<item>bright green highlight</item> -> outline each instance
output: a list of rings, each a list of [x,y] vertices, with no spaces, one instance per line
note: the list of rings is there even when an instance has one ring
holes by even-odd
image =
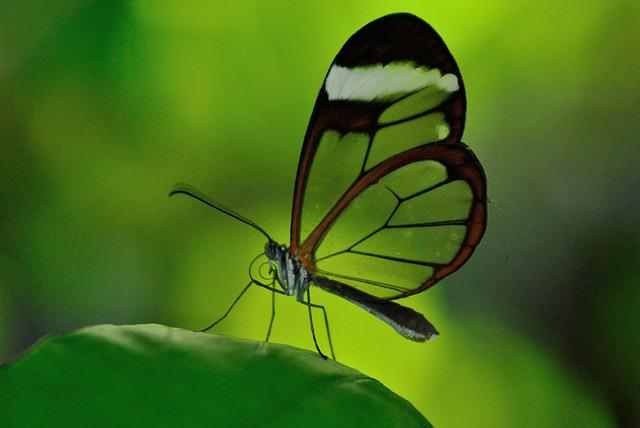
[[[438,106],[448,98],[450,94],[458,90],[459,88],[456,76],[452,74],[448,74],[440,78],[439,84],[430,84],[420,91],[396,102],[386,109],[381,115],[378,120],[378,124],[384,124],[392,122],[425,112]]]
[[[301,235],[303,240],[312,231],[358,176],[367,149],[369,138],[368,134],[351,133],[341,136],[337,131],[329,130],[323,134],[319,143],[315,157],[312,164],[305,191],[303,203]]]
[[[432,275],[433,271],[432,267],[404,263],[367,256],[359,254],[344,253],[319,262],[317,267],[324,271],[380,282],[408,289],[414,289]],[[342,278],[334,277],[338,281],[353,285],[362,290],[379,297],[389,297],[400,294],[398,290],[388,289]]]
[[[374,184],[363,191],[349,204],[330,228],[321,243],[316,253],[318,258],[346,249],[370,233],[383,225],[396,205],[396,199],[390,191],[379,184]]]
[[[156,325],[113,326],[100,325],[46,339],[17,361],[0,371],[0,413],[4,427],[131,426],[163,426],[186,427],[207,426],[230,427],[331,427],[370,426],[374,427],[403,426],[414,428],[431,426],[413,406],[377,381],[339,363],[323,360],[315,353],[289,346],[242,340]]]
[[[424,160],[409,164],[398,169],[383,177],[380,182],[389,187],[402,198],[406,197],[444,181],[447,179],[447,174],[446,167],[441,163],[431,160]]]
[[[400,225],[421,223],[454,220],[463,220],[467,218],[473,201],[473,195],[468,183],[462,180],[456,180],[423,194],[407,200],[403,201],[389,223],[391,225]]]
[[[457,253],[465,235],[465,226],[454,226],[422,227],[414,227],[382,230],[354,248],[354,250],[388,256],[425,262],[444,263],[449,263]]]
[[[436,112],[402,123],[382,128],[375,134],[366,167],[368,169],[396,154],[421,145],[441,140],[445,138],[449,135],[450,130],[443,113]]]

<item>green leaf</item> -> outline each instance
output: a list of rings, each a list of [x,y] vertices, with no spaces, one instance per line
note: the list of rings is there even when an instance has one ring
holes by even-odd
[[[316,427],[430,427],[429,423],[413,406],[375,380],[331,360],[322,360],[317,354],[285,345],[269,344],[195,332],[155,325],[113,326],[99,325],[44,339],[21,358],[0,370],[0,413],[3,427],[26,426],[123,426]]]

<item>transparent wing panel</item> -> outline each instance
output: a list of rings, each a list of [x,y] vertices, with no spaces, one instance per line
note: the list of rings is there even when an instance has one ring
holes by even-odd
[[[440,163],[430,160],[425,160],[412,163],[402,168],[400,168],[381,178],[380,182],[386,186],[394,190],[400,198],[404,198],[429,188],[443,182],[447,179],[447,174],[446,167]]]
[[[328,130],[323,134],[315,156],[308,180],[302,212],[302,236],[306,237],[327,213],[359,175],[369,142],[369,135],[360,133],[348,133],[342,136],[336,131]]]
[[[428,266],[404,263],[391,260],[379,259],[373,259],[367,256],[351,253],[343,253],[327,259],[317,262],[318,273],[341,282],[346,283],[378,297],[390,297],[415,288],[419,284],[432,275],[434,269]]]
[[[465,225],[452,225],[450,226],[412,227],[390,228],[385,228],[354,247],[353,252],[370,254],[375,260],[378,256],[395,258],[428,263],[443,264],[449,263],[456,255],[467,231]]]
[[[473,201],[473,195],[470,187],[468,183],[462,180],[456,180],[445,184],[429,191],[403,200],[394,214],[389,223],[391,226],[458,220],[463,220],[467,218]]]
[[[397,200],[389,190],[380,185],[373,185],[364,190],[360,195],[349,204],[329,230],[323,239],[316,253],[316,258],[320,259],[328,255],[345,250],[375,230],[383,226],[396,206]]]
[[[366,170],[398,153],[402,152],[421,145],[443,140],[449,135],[450,129],[443,113],[437,112],[386,127],[378,130],[373,139],[369,155],[367,159]]]

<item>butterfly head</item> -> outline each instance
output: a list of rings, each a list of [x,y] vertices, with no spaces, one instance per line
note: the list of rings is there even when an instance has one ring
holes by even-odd
[[[282,251],[282,249],[280,245],[274,241],[270,240],[265,244],[265,246],[264,253],[267,258],[271,260],[275,260]]]

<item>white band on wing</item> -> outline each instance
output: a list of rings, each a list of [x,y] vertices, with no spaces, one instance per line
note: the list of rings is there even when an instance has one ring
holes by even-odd
[[[434,85],[443,90],[451,93],[459,90],[459,83],[456,75],[449,73],[442,75],[437,68],[417,67],[413,62],[393,62],[385,65],[379,64],[367,66],[350,68],[334,64],[327,75],[325,86],[329,100],[380,101],[390,101],[430,85]]]

